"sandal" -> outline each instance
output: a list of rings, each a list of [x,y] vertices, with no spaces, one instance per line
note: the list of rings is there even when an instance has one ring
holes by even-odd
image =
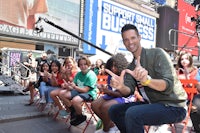
[[[31,106],[34,102],[35,101],[31,101],[27,104],[24,105],[26,106]]]
[[[28,92],[29,90],[28,86],[27,88],[26,88],[21,91],[25,92]]]

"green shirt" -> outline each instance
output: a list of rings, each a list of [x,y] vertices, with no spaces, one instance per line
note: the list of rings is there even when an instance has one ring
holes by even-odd
[[[165,105],[178,106],[185,107],[186,105],[187,95],[185,91],[182,86],[181,82],[178,79],[175,69],[171,60],[169,56],[163,49],[157,48],[147,49],[143,48],[141,54],[140,62],[143,68],[147,70],[149,75],[154,79],[162,79],[166,81],[166,89],[163,91],[157,91],[148,87],[149,86],[144,86],[144,88],[145,92],[151,103],[164,103]],[[130,87],[132,94],[135,90],[136,85],[136,80],[129,74],[128,73],[125,75],[125,79],[124,81],[126,86]],[[135,59],[129,66],[128,69],[132,70],[136,67],[135,63]]]
[[[96,99],[97,94],[97,90],[96,86],[97,78],[96,74],[91,70],[87,70],[89,71],[85,74],[84,75],[81,71],[77,73],[74,79],[74,82],[78,87],[83,88],[87,86],[91,89],[88,91],[88,95],[89,94],[91,95],[93,99]]]
[[[93,70],[96,75],[100,74],[99,73],[99,68],[95,67],[94,70]]]

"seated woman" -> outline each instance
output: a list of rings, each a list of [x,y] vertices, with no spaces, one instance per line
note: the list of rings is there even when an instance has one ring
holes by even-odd
[[[99,73],[98,75],[107,75],[107,73],[105,71],[106,63],[102,63],[100,66]]]
[[[90,60],[86,57],[81,57],[78,61],[78,67],[79,67],[81,71],[77,73],[73,81],[73,82],[67,84],[70,91],[69,91],[62,93],[59,94],[60,99],[61,99],[66,106],[67,107],[70,109],[71,113],[71,117],[70,124],[75,126],[80,124],[86,120],[86,116],[82,114],[82,105],[84,101],[90,101],[96,99],[97,94],[96,91],[96,87],[97,77],[94,71],[90,70],[90,66],[91,64]]]
[[[178,59],[178,64],[177,62],[178,68],[178,75],[179,79],[194,79],[198,80],[198,84],[196,86],[199,93],[200,91],[200,72],[198,68],[193,65],[193,59],[191,54],[186,52],[182,52],[180,55],[180,57]],[[200,123],[199,118],[200,120],[200,94],[198,94],[194,96],[193,101],[192,112],[191,110],[190,117],[191,118],[195,131],[196,132],[200,132],[200,126],[199,128]],[[190,96],[187,98],[190,99]]]
[[[200,82],[200,78],[198,68],[194,66],[193,61],[192,55],[190,53],[186,52],[183,51],[180,55],[177,62],[177,74],[179,79],[195,79],[199,81]],[[195,86],[199,89],[200,89],[200,83],[199,83]],[[190,99],[190,95],[188,95],[188,99]]]
[[[95,68],[94,66],[93,70],[97,76],[99,73],[99,72],[101,64],[103,64],[104,63],[102,59],[97,59],[95,64]]]
[[[43,74],[45,72],[49,72],[49,64],[46,62],[44,62],[41,66],[41,71],[39,72],[40,76],[37,82],[30,82],[27,88],[30,92],[30,99],[28,104],[26,105],[32,105],[34,102],[34,96],[35,96],[37,92],[36,88],[39,89],[40,85],[41,82],[45,82],[45,78],[46,79]],[[42,98],[42,94],[40,92],[40,98]]]
[[[50,95],[53,100],[55,104],[55,106],[57,106],[60,111],[59,110],[59,114],[61,117],[65,117],[67,114],[66,110],[65,112],[65,108],[62,103],[62,102],[58,96],[59,96],[59,93],[65,93],[69,90],[67,89],[68,87],[68,83],[74,82],[73,81],[73,80],[78,70],[77,69],[75,59],[74,61],[73,57],[68,56],[67,58],[66,56],[64,63],[63,62],[63,67],[61,69],[62,79],[63,77],[64,82],[61,86],[61,88],[56,89],[50,92]]]
[[[62,83],[63,83],[63,79],[62,79],[60,71],[61,67],[61,65],[59,61],[57,60],[53,60],[51,63],[50,67],[51,69],[51,73],[47,72],[44,72],[44,76],[48,78],[48,82],[50,85],[48,86],[42,82],[40,85],[40,91],[42,95],[42,99],[46,98],[45,99],[47,104],[48,103],[46,107],[48,112],[53,106],[54,108],[53,103],[53,101],[51,97],[50,96],[50,92],[53,90],[60,88]]]
[[[178,78],[181,79],[196,79],[197,77],[198,72],[198,68],[193,65],[193,59],[191,54],[187,52],[182,52],[179,57],[177,63],[177,70]]]
[[[121,95],[119,91],[115,90],[115,88],[110,87],[110,81],[112,77],[109,74],[108,79],[108,84],[107,86],[103,85],[98,85],[99,90],[105,94],[105,95],[99,98],[92,102],[92,109],[97,116],[102,120],[103,124],[103,129],[98,130],[94,133],[101,133],[117,130],[117,127],[115,127],[113,122],[110,119],[108,114],[108,110],[112,105],[117,104],[136,101],[135,100],[135,98],[133,95],[126,98]],[[118,75],[120,75],[121,71],[125,69],[128,65],[128,62],[124,56],[125,55],[120,54],[116,54],[116,55],[112,57],[107,61],[106,65],[106,69],[108,69],[112,71],[114,73]]]

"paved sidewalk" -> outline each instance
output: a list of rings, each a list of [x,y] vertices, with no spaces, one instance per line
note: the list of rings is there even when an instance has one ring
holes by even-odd
[[[40,112],[36,105],[29,106],[25,106],[25,104],[27,104],[30,97],[29,95],[23,95],[19,90],[22,90],[22,88],[20,89],[15,86],[11,87],[13,90],[17,90],[17,91],[10,91],[10,86],[3,86],[1,82],[0,85],[0,133],[2,128],[6,128],[7,127],[8,129],[5,129],[4,132],[2,130],[2,133],[13,133],[15,133],[11,131],[5,132],[5,131],[10,129],[9,128],[10,123],[11,124],[21,123],[21,124],[28,122],[26,123],[31,123],[36,126],[38,126],[38,124],[36,123],[43,123],[47,124],[48,127],[51,128],[51,125],[54,125],[55,130],[48,129],[48,133],[52,131],[62,133],[81,133],[81,131],[84,127],[86,123],[85,122],[76,127],[72,126],[71,127],[69,131],[68,129],[69,125],[69,121],[67,122],[61,119],[53,120],[52,117],[42,112]],[[94,133],[96,124],[93,120],[85,132],[86,133]],[[181,131],[183,127],[184,126],[180,124],[176,124],[176,133],[181,133]],[[192,125],[191,120],[188,125],[188,127],[185,133],[189,133],[191,129]],[[25,127],[24,132],[19,132],[22,133],[26,133],[27,130],[28,132],[30,126],[28,127]],[[45,131],[38,130],[37,132],[40,133],[45,133]],[[40,127],[42,129],[44,125],[41,124]],[[36,133],[35,132],[37,129],[32,131],[32,133]],[[3,91],[7,92],[3,94],[2,93]],[[2,87],[4,87],[2,92]],[[34,121],[37,121],[35,124]],[[193,131],[190,133],[194,133]],[[24,129],[23,125],[22,126]],[[153,132],[148,132],[151,133]]]
[[[11,94],[1,94],[0,97],[0,123],[5,122],[17,120],[27,119],[29,118],[45,116],[45,114],[41,112],[39,112],[37,108],[34,106],[26,106],[24,105],[28,103],[29,95]]]
[[[28,133],[27,131],[30,133],[35,133],[37,130],[37,133],[49,133],[53,132],[60,133],[81,133],[86,123],[85,122],[76,127],[72,126],[70,128],[69,121],[67,123],[66,120],[60,119],[58,119],[54,120],[52,116],[48,116],[46,113],[40,112],[36,106],[37,105],[25,106],[25,104],[27,104],[29,99],[29,95],[13,94],[0,94],[0,133],[17,133],[18,131],[22,131],[19,133]],[[95,129],[95,124],[91,123],[88,127],[85,133],[94,133]],[[32,129],[32,128],[36,126],[37,128]],[[14,129],[19,128],[17,131]],[[45,126],[46,130],[43,129]],[[29,131],[29,129],[33,130]]]
[[[53,120],[51,116],[48,116],[44,113],[39,111],[36,105],[29,106],[25,106],[26,103],[28,103],[29,97],[29,95],[15,94],[5,95],[7,94],[0,94],[0,129],[8,127],[13,124],[15,125],[19,125],[19,123],[23,124],[24,123],[32,123],[32,126],[31,125],[25,129],[22,130],[27,131],[28,131],[33,125],[38,126],[39,129],[42,129],[44,125],[38,125],[38,123],[45,123],[48,128],[47,129],[49,132],[58,131],[58,133],[81,133],[81,132],[84,127],[86,123],[85,122],[76,127],[72,126],[70,127],[72,128],[68,129],[69,125],[69,121],[67,122],[61,119]],[[86,133],[94,133],[96,124],[93,120],[85,132]],[[176,124],[176,133],[181,133],[182,125],[180,124]],[[192,126],[191,120],[188,125],[188,130],[184,133],[189,133]],[[5,132],[7,130],[13,130],[11,129],[5,129],[5,131],[1,133],[16,133],[11,131]],[[46,133],[46,132],[42,130],[38,130],[38,133]],[[51,130],[51,125],[54,125],[54,130]],[[35,129],[34,128],[34,130],[29,133],[35,133],[33,132],[38,129]],[[20,132],[23,133],[27,133],[25,132]],[[33,121],[37,121],[36,123]],[[194,133],[193,131],[190,133]]]

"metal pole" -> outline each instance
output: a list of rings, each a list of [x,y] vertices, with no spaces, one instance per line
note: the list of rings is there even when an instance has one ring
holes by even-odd
[[[46,19],[40,18],[40,21],[42,19],[47,23],[57,28],[58,29],[59,29],[64,32],[82,41],[97,49],[107,54],[112,56],[114,54],[109,53],[111,52],[105,51],[105,50],[100,48],[93,44],[85,40],[71,32],[66,30],[61,27],[57,25],[45,18]]]

